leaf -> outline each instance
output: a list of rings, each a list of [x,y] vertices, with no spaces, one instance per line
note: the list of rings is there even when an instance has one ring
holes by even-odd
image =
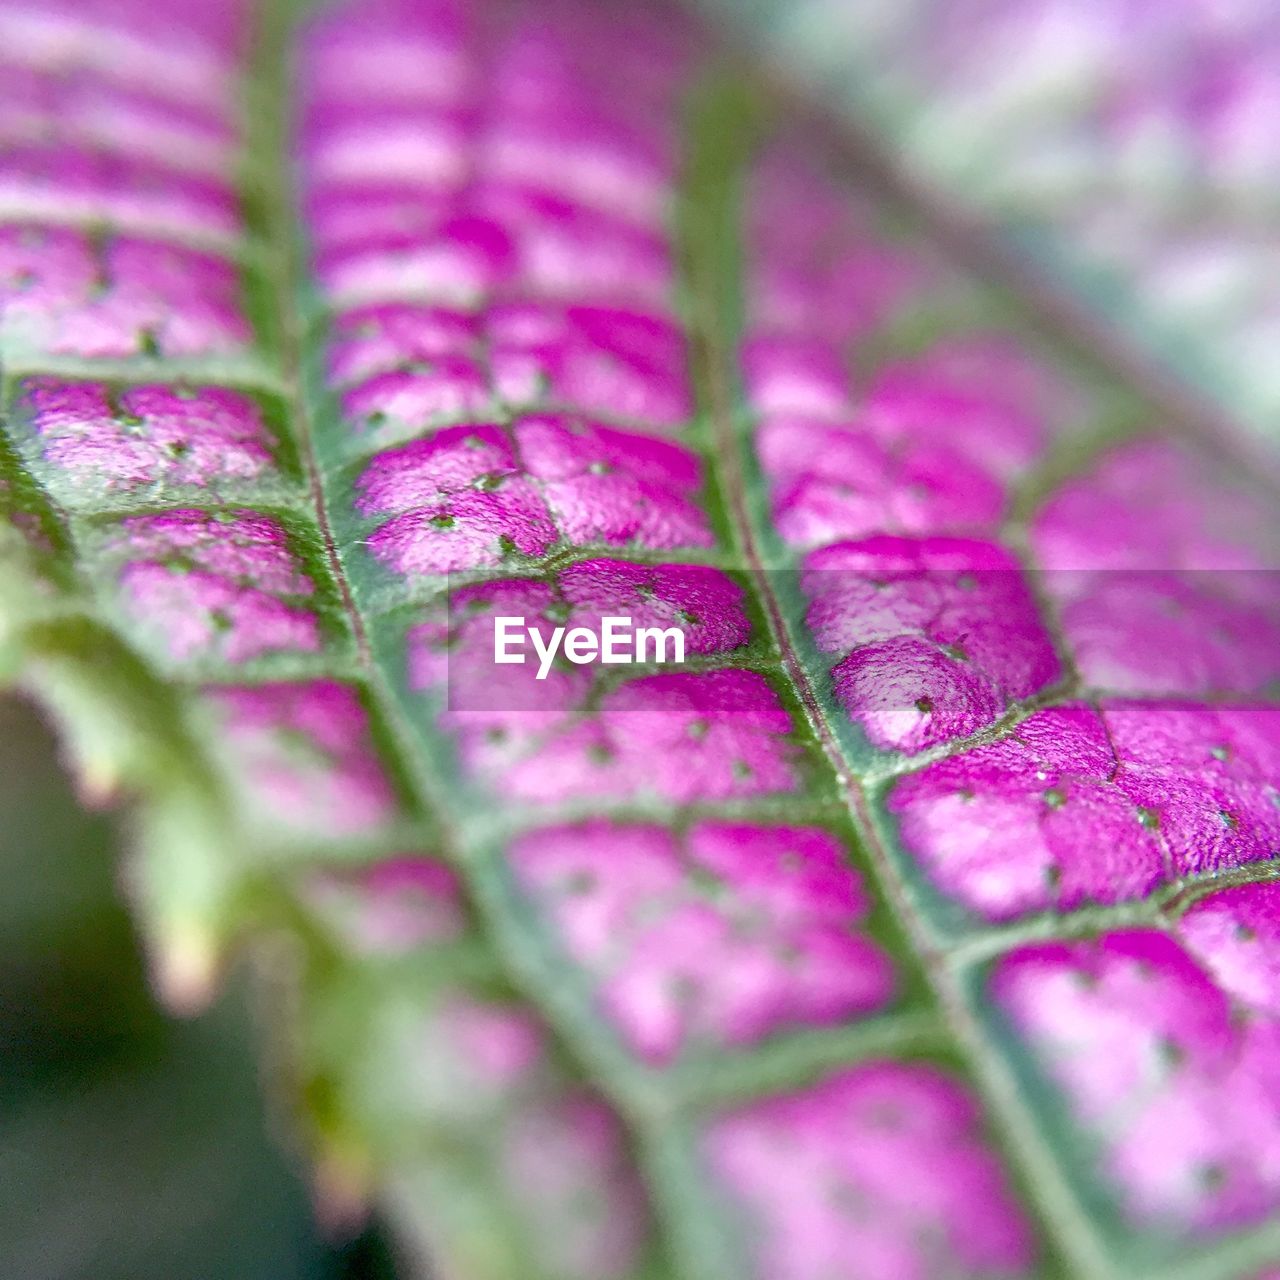
[[[1004,253],[1051,277],[1059,292],[1055,303],[1088,330],[1108,332],[1107,351],[1182,407],[1273,439],[1280,384],[1265,353],[1275,345],[1277,307],[1269,223],[1275,212],[1277,26],[1269,5],[1212,11],[1189,3],[1142,10],[1119,4],[1061,7],[1023,2],[988,6],[927,0],[885,8],[822,0],[717,6],[727,19],[745,23],[785,64],[891,152],[895,164],[944,206],[964,208],[1001,227]]]
[[[590,5],[379,6],[359,0],[311,15],[210,13],[163,32],[128,11],[106,25],[122,54],[104,65],[97,11],[3,11],[60,139],[163,160],[164,181],[136,181],[129,163],[60,178],[81,200],[37,198],[40,174],[15,177],[33,209],[0,232],[8,535],[0,654],[62,721],[89,797],[142,796],[136,894],[160,989],[178,1007],[203,1000],[229,952],[252,945],[277,994],[285,1072],[315,1152],[321,1207],[338,1219],[375,1193],[443,1275],[507,1278],[1250,1274],[1278,1255],[1272,1163],[1274,1016],[1265,960],[1279,825],[1274,504],[1218,440],[1191,439],[1033,307],[959,261],[955,240],[809,135],[757,78],[678,12]],[[496,619],[596,629],[615,615],[684,633],[686,663],[495,665]],[[51,73],[63,60],[96,67],[128,127],[113,141]],[[142,49],[155,98],[124,100]],[[245,101],[245,157],[235,170],[236,104]]]

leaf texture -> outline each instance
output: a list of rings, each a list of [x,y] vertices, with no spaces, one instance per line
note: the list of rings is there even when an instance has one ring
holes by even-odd
[[[823,96],[888,144],[896,160],[951,204],[966,205],[1002,226],[1007,244],[1083,306],[1089,326],[1111,331],[1113,341],[1161,367],[1207,395],[1212,411],[1273,441],[1280,386],[1264,353],[1274,346],[1279,302],[1273,280],[1277,99],[1274,88],[1280,61],[1280,25],[1270,4],[1145,6],[922,0],[885,11],[875,6],[807,0],[798,4],[716,5],[726,19],[743,22],[801,76],[821,85]]]
[[[929,222],[837,165],[684,13],[650,6],[356,0],[309,14],[193,8],[159,28],[143,7],[29,9],[6,0],[0,22],[16,75],[4,85],[0,291],[5,410],[0,660],[63,720],[87,796],[142,795],[134,883],[161,990],[177,1005],[201,999],[226,954],[249,941],[281,994],[283,1056],[331,1210],[375,1192],[442,1275],[557,1280],[633,1277],[1252,1276],[1280,1257],[1275,1123],[1274,860],[1280,847],[1280,617],[1274,501],[1219,448],[1186,438],[1020,303],[967,269]],[[568,626],[620,614],[685,630],[687,664],[497,669],[488,660],[497,616]]]

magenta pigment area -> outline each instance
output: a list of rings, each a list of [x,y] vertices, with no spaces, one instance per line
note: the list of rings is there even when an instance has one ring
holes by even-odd
[[[1280,1264],[1280,887],[1280,516],[1264,465],[1152,403],[961,251],[930,217],[850,168],[743,53],[675,6],[573,0],[178,6],[0,0],[0,670],[54,716],[87,798],[131,803],[136,834],[127,881],[158,992],[177,1009],[200,1007],[238,957],[259,955],[285,1036],[281,1086],[326,1206],[378,1205],[405,1239],[459,1280],[943,1280],[976,1277],[1259,1280]]]

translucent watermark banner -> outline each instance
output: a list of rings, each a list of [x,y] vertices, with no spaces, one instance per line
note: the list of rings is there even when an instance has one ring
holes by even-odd
[[[1001,717],[1009,707],[1060,690],[1143,697],[1280,697],[1280,571],[1269,568],[1147,569],[1101,566],[1029,574],[1004,554],[984,558],[963,542],[925,562],[904,539],[885,546],[829,548],[802,570],[760,570],[606,560],[584,561],[534,575],[490,574],[455,580],[410,633],[410,674],[416,688],[441,696],[450,711],[462,713],[620,714],[682,714],[697,705],[700,718],[757,717],[772,691],[788,683],[783,657],[804,673],[883,749],[908,751],[969,734]]]

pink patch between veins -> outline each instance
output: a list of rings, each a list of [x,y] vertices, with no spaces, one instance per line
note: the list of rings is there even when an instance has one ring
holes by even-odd
[[[289,549],[284,528],[271,518],[246,512],[221,519],[199,511],[187,510],[122,519],[114,546],[130,558],[119,575],[126,605],[135,625],[154,637],[160,650],[177,662],[216,655],[227,662],[241,663],[273,652],[317,652],[321,646],[319,621],[311,605],[295,603],[313,596],[314,587]]]
[[[440,307],[419,307],[402,304],[389,304],[347,311],[336,319],[334,337],[330,349],[329,368],[331,380],[338,384],[446,358],[479,359],[480,335],[478,323],[466,312]]]
[[[647,428],[665,431],[681,427],[692,414],[692,395],[687,383],[683,336],[669,321],[648,314],[595,307],[561,307],[539,302],[501,303],[476,314],[436,307],[393,304],[356,309],[339,317],[338,339],[331,352],[331,374],[336,382],[366,379],[344,393],[344,410],[362,432],[387,433],[387,419],[398,434],[424,429],[468,412],[481,413],[495,397],[521,409],[545,404],[642,422]],[[483,348],[492,378],[492,392],[480,357]]]
[[[601,820],[580,826],[547,829],[518,838],[510,854],[516,877],[546,915],[566,949],[594,979],[605,1012],[634,1051],[650,1063],[664,1063],[683,1052],[756,1042],[782,1029],[835,1023],[866,1014],[888,1003],[894,987],[892,967],[880,949],[856,930],[870,906],[835,837],[816,829],[696,823],[682,841],[662,827],[620,825]]]
[[[367,540],[373,554],[403,574],[441,573],[470,568],[497,567],[506,556],[509,547],[527,556],[543,556],[555,540],[555,529],[532,483],[518,472],[514,453],[503,431],[494,425],[448,428],[429,438],[380,455],[372,460],[358,479],[356,507],[364,515],[398,514],[378,527]]]
[[[794,417],[767,418],[760,428],[757,445],[762,467],[770,486],[771,506],[777,531],[790,545],[807,546],[883,533],[923,534],[992,527],[1000,518],[1004,498],[997,484],[953,448],[926,443],[890,447],[856,426],[827,426]]]
[[[54,136],[73,145],[91,144],[109,153],[171,164],[181,169],[224,178],[233,176],[236,137],[226,121],[197,102],[168,99],[139,87],[124,86],[108,77],[83,71],[72,77],[11,62],[5,65],[5,93],[0,105],[0,130],[6,138],[32,142]]]
[[[565,418],[524,418],[514,425],[514,445],[502,428],[487,424],[447,427],[427,438],[375,456],[357,480],[356,508],[366,516],[393,515],[366,539],[375,556],[403,574],[434,573],[499,566],[511,550],[534,558],[545,554],[559,539],[574,544],[638,545],[655,549],[710,545],[713,540],[705,517],[692,500],[702,482],[697,457],[677,445]]]
[[[1280,918],[1280,888],[1269,884],[1226,889],[1195,904],[1167,935],[1153,931],[1117,931],[1093,941],[1026,946],[1001,960],[993,978],[993,994],[1065,1098],[1076,1124],[1088,1131],[1097,1147],[1099,1172],[1119,1193],[1120,1204],[1130,1221],[1171,1241],[1256,1223],[1280,1207],[1280,1126],[1274,1105],[1274,1084],[1280,1069],[1280,970],[1276,958],[1276,920]]]
[[[370,833],[389,822],[396,812],[396,796],[372,741],[367,715],[354,690],[329,679],[308,682],[208,688],[204,696],[223,716],[225,733],[234,752],[226,764],[258,810],[276,823],[311,837],[351,836]]]
[[[579,544],[635,545],[657,550],[711,546],[713,539],[705,516],[693,501],[703,479],[696,456],[677,445],[569,419],[568,418],[524,418],[514,426],[517,445],[528,473],[538,481],[552,514],[566,541]]]
[[[102,492],[134,495],[149,488],[190,487],[218,490],[224,483],[257,480],[271,469],[269,438],[259,407],[251,398],[212,386],[181,393],[160,385],[128,388],[113,398],[104,384],[63,382],[50,378],[32,378],[21,383],[20,396],[45,459],[54,468],[50,480],[64,500],[92,501],[100,507]]]
[[[1090,902],[1112,903],[1143,896],[1175,876],[1210,874],[1280,853],[1280,708],[1104,701],[1097,709],[1080,703],[1036,713],[1005,739],[944,759],[900,780],[889,793],[888,810],[897,820],[903,844],[940,891],[988,920],[1004,920],[1037,910],[1070,910]]]
[[[53,0],[39,6],[12,5],[0,10],[0,46],[8,56],[43,72],[69,76],[87,73],[103,76],[123,86],[144,88],[148,93],[183,104],[197,102],[227,123],[235,119],[239,87],[235,64],[244,49],[247,7],[239,3],[174,12],[164,24],[154,22],[154,11],[137,3],[104,3],[100,0]]]
[[[162,242],[112,236],[100,245],[88,234],[64,228],[0,225],[0,340],[47,353],[95,358],[123,358],[156,352],[167,357],[240,353],[251,344],[252,333],[241,311],[240,287],[235,267],[229,261]]]
[[[825,1280],[854,1275],[869,1280],[931,1280],[942,1275],[961,1277],[1029,1274],[1034,1264],[1032,1232],[982,1131],[975,1104],[956,1082],[929,1066],[874,1063],[848,1070],[794,1093],[749,1104],[713,1120],[702,1143],[710,1169],[741,1209],[742,1233],[751,1257],[749,1274],[762,1280]]]
[[[683,336],[672,323],[657,315],[597,307],[552,308],[544,304],[518,303],[493,308],[486,319],[490,364],[497,394],[518,407],[542,402],[640,422],[663,431],[680,427],[693,415],[693,401],[686,371],[687,358]]]
[[[353,437],[370,439],[380,444],[392,443],[437,425],[486,412],[491,406],[492,399],[480,364],[465,357],[442,356],[416,367],[400,368],[373,375],[342,393],[342,414],[351,422]]]
[[[1265,691],[1280,683],[1280,522],[1264,499],[1214,475],[1211,462],[1165,442],[1141,441],[1110,452],[1092,471],[1065,484],[1042,508],[1031,529],[1033,549],[1044,569],[1045,589],[1058,605],[1065,634],[1083,678],[1092,686],[1117,693],[1162,694]]]
[[[601,695],[594,710],[569,705],[558,715],[527,726],[522,714],[475,716],[445,713],[445,725],[458,729],[465,761],[515,798],[540,802],[597,797],[620,800],[653,797],[667,804],[711,802],[796,791],[799,782],[793,720],[762,676],[750,671],[730,670],[639,677]]]
[[[1060,665],[1016,558],[998,545],[962,539],[913,540],[881,537],[828,547],[807,557],[800,584],[811,603],[805,621],[820,651],[843,655],[830,673],[837,699],[877,749],[914,752],[975,733],[998,720],[1013,702],[1028,698],[1061,677]]]
[[[0,217],[9,222],[74,219],[88,223],[103,223],[132,233],[235,240],[241,233],[235,189],[224,181],[188,175],[168,164],[100,152],[63,142],[59,144],[35,143],[7,147],[0,155]]]

